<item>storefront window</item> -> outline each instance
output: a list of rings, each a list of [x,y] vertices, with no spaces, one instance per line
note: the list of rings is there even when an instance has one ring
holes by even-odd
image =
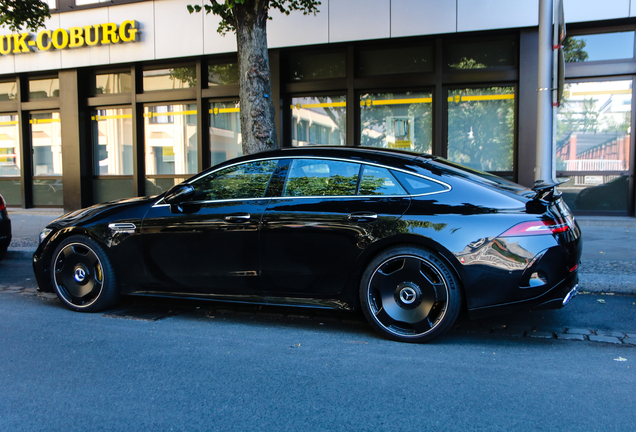
[[[374,48],[358,49],[357,54],[356,65],[357,71],[357,75],[362,77],[391,74],[420,73],[433,72],[434,68],[434,62],[433,47],[429,45],[406,47]]]
[[[242,155],[242,146],[239,113],[240,115],[239,101],[233,101],[229,102],[211,102],[209,111],[211,166]]]
[[[514,133],[514,105],[515,91],[514,87],[491,87],[485,88],[456,89],[448,91],[448,122],[447,155],[448,159],[477,170],[495,172],[499,171],[508,172],[513,171]]]
[[[143,91],[161,90],[180,89],[196,87],[196,69],[194,65],[190,66],[152,70],[147,70],[143,71]]]
[[[52,205],[59,206],[63,205],[62,162],[62,152],[60,124],[60,116],[59,112],[33,114],[30,117],[33,160],[33,205]]]
[[[94,161],[93,170],[93,197],[95,203],[136,196],[132,178],[133,170],[133,151],[132,108],[111,108],[96,110],[91,117],[93,128],[93,156]],[[101,178],[94,178],[97,176],[105,176]],[[122,176],[131,176],[123,179]]]
[[[346,145],[346,97],[343,95],[333,96],[301,97],[292,99],[291,109],[292,113],[292,146],[320,145]]]
[[[369,146],[389,148],[399,148],[416,151],[422,153],[431,153],[432,145],[432,95],[428,92],[410,92],[406,93],[370,93],[361,95],[360,100],[361,131],[360,142],[361,146]]]
[[[566,37],[563,48],[566,62],[576,62],[601,61],[623,59],[630,59],[634,57],[634,31],[627,31],[623,32],[617,32]]]
[[[238,84],[238,63],[228,63],[224,64],[217,64],[208,66],[208,87],[212,87],[222,85]]]
[[[20,179],[22,163],[20,158],[19,141],[19,125],[17,115],[0,115],[0,190],[6,202],[10,205],[22,205],[21,190],[21,179]]]
[[[569,176],[570,180],[559,188],[563,193],[566,202],[573,210],[602,211],[628,211],[628,202],[631,144],[631,126],[632,80],[567,83],[564,92],[564,100],[558,111],[557,122],[557,143],[556,147],[557,169],[560,175]]]
[[[343,52],[330,52],[326,53],[316,52],[298,52],[292,54],[289,59],[288,80],[297,81],[311,79],[342,77],[346,76],[346,54]]]
[[[0,115],[0,177],[13,176],[21,176],[21,164],[19,146],[19,127],[17,115]]]
[[[11,81],[9,82],[0,82],[0,102],[3,101],[15,100],[17,95],[17,81]]]
[[[198,172],[197,121],[197,112],[195,104],[175,104],[174,105],[144,106],[145,141],[145,152],[147,187],[155,190],[146,190],[147,194],[151,195],[165,190],[166,185],[177,184],[171,180],[162,180],[154,176],[187,176],[178,178],[183,179]]]
[[[45,98],[59,97],[59,78],[47,78],[49,79],[29,80],[29,100]]]
[[[120,73],[102,74],[95,75],[95,87],[93,91],[94,95],[105,94],[130,93],[131,89],[132,81],[130,72],[118,72]]]
[[[517,65],[517,59],[518,47],[515,39],[507,38],[502,38],[497,40],[487,41],[472,40],[468,41],[455,41],[447,44],[445,49],[446,67],[450,69],[477,69],[499,67],[513,67]]]

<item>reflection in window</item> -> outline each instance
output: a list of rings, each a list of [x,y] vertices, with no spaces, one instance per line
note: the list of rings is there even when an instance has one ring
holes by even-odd
[[[29,100],[35,99],[46,98],[59,97],[59,78],[48,78],[50,79],[29,80]]]
[[[62,153],[60,123],[60,116],[59,112],[49,112],[51,113],[33,114],[30,117],[33,157],[33,176],[62,176]]]
[[[243,154],[240,127],[240,115],[239,101],[233,101],[231,102],[211,102],[209,112],[211,164],[215,165]]]
[[[105,94],[128,93],[131,92],[131,72],[119,72],[121,73],[101,74],[95,75],[95,84],[94,95]]]
[[[218,86],[221,85],[238,84],[238,63],[229,63],[225,64],[208,65],[208,87]]]
[[[311,79],[342,77],[346,76],[346,54],[343,52],[327,53],[313,52],[298,52],[290,54],[288,73],[288,79],[296,81]]]
[[[557,170],[573,176],[569,182],[560,187],[566,201],[575,210],[627,210],[628,200],[628,184],[626,180],[630,165],[632,80],[619,81],[566,83],[564,94],[564,101],[558,111],[557,122],[557,142],[556,146]]]
[[[251,162],[226,168],[216,172],[197,180],[192,184],[195,190],[194,195],[190,201],[200,201],[234,199],[242,199],[259,198],[263,197],[270,179],[276,168],[278,160],[267,160],[263,161]]]
[[[360,103],[361,127],[360,145],[365,146],[400,148],[416,151],[422,153],[431,153],[432,139],[432,98],[431,93],[408,93],[362,94]]]
[[[323,96],[303,98],[293,98],[291,107],[292,113],[292,146],[321,145],[346,145],[346,96],[341,96]]]
[[[293,161],[291,167],[285,187],[283,195],[288,196],[352,196],[356,194],[356,190],[360,168],[360,164],[354,163],[343,162],[328,160],[312,160],[298,159]]]
[[[633,58],[634,54],[634,31],[628,31],[624,32],[619,32],[599,34],[584,35],[567,37],[564,42],[563,49],[566,62],[604,61],[608,60],[627,59]]]
[[[493,87],[480,89],[459,89],[448,91],[448,128],[447,149],[448,159],[466,166],[483,171],[513,171],[514,123],[514,87]]]
[[[19,147],[19,125],[17,115],[0,115],[0,177],[7,176],[21,176],[21,163]]]
[[[193,174],[198,171],[196,123],[197,110],[195,104],[181,104],[177,105],[167,105],[152,107],[144,106],[145,143],[146,175],[170,175]]]
[[[509,67],[517,65],[517,54],[518,50],[516,40],[512,39],[502,38],[502,39],[491,41],[467,41],[453,42],[448,44],[445,51],[447,67],[451,69],[477,69],[497,67]]]
[[[373,48],[359,49],[357,52],[357,59],[356,63],[358,76],[370,76],[390,74],[420,73],[433,72],[434,66],[433,48],[429,45],[422,46],[379,48]]]
[[[104,3],[109,2],[107,3],[112,3],[112,0],[75,0],[75,5],[78,6],[90,5],[91,4]]]
[[[93,125],[93,133],[94,175],[133,175],[133,151],[132,108],[123,109],[105,109],[96,111],[91,118]]]
[[[358,195],[404,195],[405,191],[395,179],[388,169],[378,167],[364,166],[359,188]]]
[[[149,70],[143,71],[143,91],[179,89],[196,87],[196,70],[195,66],[186,66],[184,67],[180,67],[167,69]]]
[[[12,81],[10,82],[0,82],[0,101],[4,101],[15,100],[17,95],[17,81]]]

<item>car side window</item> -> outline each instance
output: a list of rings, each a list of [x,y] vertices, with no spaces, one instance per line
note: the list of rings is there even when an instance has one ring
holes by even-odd
[[[289,197],[302,196],[355,196],[361,164],[329,160],[315,159],[294,159],[291,165],[283,193],[283,196]]]
[[[409,194],[414,195],[428,194],[448,190],[448,188],[442,184],[433,181],[425,178],[409,174],[399,171],[392,171],[395,176],[398,180],[405,188]]]
[[[384,168],[368,166],[364,166],[359,188],[358,195],[406,195],[404,188],[396,180],[389,170]]]
[[[270,179],[277,166],[278,160],[262,160],[233,166],[217,171],[195,181],[192,185],[196,191],[190,201],[203,201],[237,199],[260,198],[264,196],[266,190]]]

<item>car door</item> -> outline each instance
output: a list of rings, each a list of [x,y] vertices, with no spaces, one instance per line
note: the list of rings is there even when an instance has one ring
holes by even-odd
[[[239,164],[227,167],[194,180],[191,184],[194,188],[194,194],[179,205],[168,205],[160,202],[149,211],[142,224],[142,249],[146,270],[156,290],[177,293],[216,294],[240,295],[253,294],[259,292],[259,256],[258,249],[259,225],[268,201],[264,196],[269,181],[276,167],[277,160],[262,160]]]
[[[342,291],[355,261],[366,247],[390,229],[409,206],[410,198],[387,169],[348,161],[311,158],[301,158],[288,161],[286,179],[282,184],[278,197],[272,198],[264,212],[261,233],[261,268],[264,292],[273,295],[332,295]]]

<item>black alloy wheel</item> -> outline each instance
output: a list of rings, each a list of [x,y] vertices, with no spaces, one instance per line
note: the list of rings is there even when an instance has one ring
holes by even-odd
[[[376,330],[390,339],[407,342],[427,342],[442,334],[450,328],[456,320],[460,310],[462,295],[457,278],[445,263],[435,254],[419,247],[394,247],[385,251],[372,260],[363,274],[360,290],[360,298],[363,311],[367,319]]]
[[[105,309],[115,304],[119,298],[115,275],[110,260],[101,246],[88,237],[77,235],[64,240],[56,249],[51,266],[51,273],[53,286],[59,298],[67,308],[77,311],[93,312]]]

